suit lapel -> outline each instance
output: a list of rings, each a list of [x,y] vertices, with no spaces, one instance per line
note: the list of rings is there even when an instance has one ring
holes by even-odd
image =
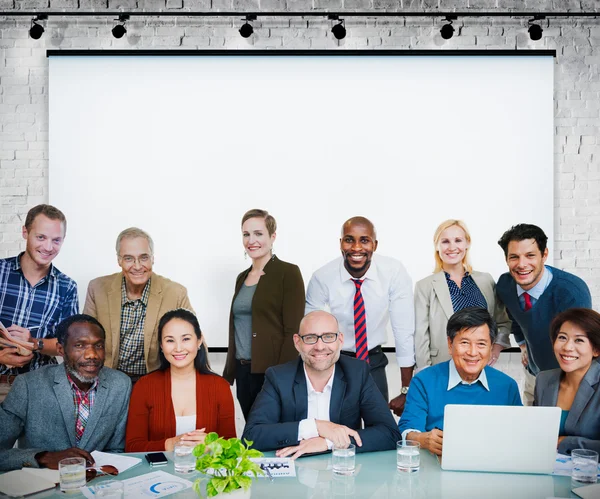
[[[306,379],[302,360],[298,358],[298,365],[293,387],[295,406],[295,420],[300,421],[307,418],[308,410],[308,395]]]
[[[159,277],[154,274],[152,274],[150,286],[150,291],[144,325],[144,351],[145,359],[149,359],[149,349],[153,342],[158,340],[152,337],[155,330],[162,301],[162,284]]]
[[[112,341],[111,352],[111,362],[109,367],[118,368],[118,360],[120,345],[120,333],[122,289],[122,281],[123,277],[122,273],[118,273],[115,277],[108,295],[108,300],[111,331],[106,333],[108,337],[109,335]]]
[[[341,413],[343,402],[346,392],[346,387],[347,385],[343,371],[339,362],[335,363],[335,370],[330,402],[330,421],[339,424],[341,423]]]
[[[493,291],[486,280],[482,279],[482,275],[477,272],[472,272],[470,275],[484,297],[488,306],[488,310],[492,316],[494,313],[494,311],[491,307],[495,302],[495,298],[493,295]]]
[[[584,410],[595,392],[594,386],[597,385],[600,380],[600,364],[595,360],[593,360],[591,365],[583,379],[579,387],[565,423],[565,428],[575,428],[579,425],[579,420]]]
[[[104,368],[100,371],[96,397],[95,395],[94,403],[90,411],[90,415],[86,424],[84,432],[80,441],[79,447],[85,449],[95,430],[96,425],[100,420],[104,411],[104,408],[109,395],[109,385],[104,376]]]
[[[441,271],[434,275],[433,282],[433,287],[437,297],[447,318],[451,317],[454,312],[450,295],[444,272]]]
[[[76,447],[75,422],[75,412],[74,401],[71,387],[67,378],[65,370],[58,368],[55,373],[53,388],[61,410],[65,424],[67,434],[68,434],[70,442],[70,447]]]

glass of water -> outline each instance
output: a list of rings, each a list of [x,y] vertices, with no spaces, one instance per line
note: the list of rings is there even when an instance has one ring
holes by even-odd
[[[195,471],[196,459],[193,453],[194,446],[179,444],[174,447],[174,469],[176,473],[187,474],[191,473]]]
[[[420,468],[420,445],[418,442],[410,440],[397,441],[397,467],[398,471],[410,473],[418,472]]]
[[[584,449],[575,449],[571,451],[572,463],[572,472],[571,476],[572,480],[572,486],[577,487],[585,485],[592,484],[597,482],[598,468],[598,462],[599,456],[596,451]]]
[[[79,489],[86,485],[86,462],[85,458],[73,457],[71,458],[65,458],[59,462],[59,466],[60,488],[61,492],[68,494],[74,494],[79,493]]]
[[[334,447],[332,451],[332,461],[333,473],[343,475],[352,475],[355,470],[355,457],[356,449],[354,444],[349,444],[348,447]]]

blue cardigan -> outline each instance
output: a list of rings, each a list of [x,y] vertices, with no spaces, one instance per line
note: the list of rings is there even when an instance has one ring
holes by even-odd
[[[527,313],[522,309],[517,294],[516,283],[510,274],[506,273],[501,276],[496,287],[496,294],[504,304],[510,317],[513,322],[512,331],[517,342],[526,341],[528,350],[530,368],[534,375],[541,371],[559,368],[550,338],[550,323],[557,314],[567,309],[577,307],[588,308],[592,307],[591,295],[587,285],[582,279],[570,273],[548,266],[552,272],[553,278],[546,289],[531,309]]]
[[[403,414],[398,424],[401,433],[409,429],[418,430],[422,432],[430,431],[435,428],[443,429],[444,417],[444,407],[448,404],[499,405],[522,406],[517,384],[514,379],[489,366],[484,367],[490,392],[479,382],[471,385],[460,384],[448,391],[449,371],[449,360],[422,370],[412,379]]]

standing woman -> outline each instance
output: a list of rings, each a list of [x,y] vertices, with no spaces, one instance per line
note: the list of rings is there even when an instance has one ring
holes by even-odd
[[[417,282],[415,288],[415,336],[416,368],[420,369],[449,360],[446,326],[449,318],[454,313],[464,308],[476,306],[487,309],[498,325],[498,335],[493,347],[490,365],[494,365],[502,349],[510,347],[509,335],[512,326],[502,303],[496,297],[494,280],[490,274],[481,272],[473,271],[469,261],[468,252],[472,241],[469,232],[463,221],[450,219],[440,224],[434,233],[434,247],[435,265],[434,274]]]
[[[573,449],[590,449],[600,453],[600,365],[597,360],[600,353],[600,314],[591,309],[571,308],[557,315],[549,327],[554,353],[561,368],[541,372],[537,375],[534,396],[534,406],[556,406],[562,409],[557,448],[559,453],[570,454]]]
[[[252,265],[237,277],[230,315],[228,354],[223,376],[230,383],[236,382],[238,400],[246,420],[256,397],[262,388],[266,368],[290,361],[298,356],[293,341],[293,335],[298,332],[299,324],[304,314],[305,296],[305,287],[299,268],[295,265],[281,261],[273,254],[272,249],[276,236],[276,221],[266,210],[254,209],[244,213],[241,225],[244,251],[252,259]]]
[[[234,405],[229,384],[221,377],[211,371],[207,357],[207,351],[196,316],[190,311],[182,308],[166,312],[159,321],[158,332],[160,366],[158,370],[142,377],[135,385],[131,395],[126,432],[126,452],[172,451],[177,443],[184,442],[194,445],[202,443],[208,433],[215,432],[225,438],[236,437]]]

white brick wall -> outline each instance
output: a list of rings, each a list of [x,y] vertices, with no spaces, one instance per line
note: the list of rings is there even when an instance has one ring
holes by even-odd
[[[464,18],[454,22],[457,32],[451,40],[445,42],[439,34],[442,19],[430,17],[347,19],[348,36],[342,41],[335,40],[330,31],[331,23],[322,18],[260,19],[254,23],[255,35],[246,41],[239,36],[240,18],[134,18],[128,24],[128,34],[119,41],[109,33],[114,23],[110,18],[50,18],[44,36],[38,41],[28,38],[29,19],[7,15],[0,18],[0,257],[12,255],[21,249],[20,228],[29,207],[48,200],[48,154],[47,49],[156,48],[339,49],[468,49],[556,49],[555,90],[555,265],[583,277],[591,288],[596,308],[600,307],[600,1],[596,0],[0,0],[0,11],[78,9],[82,11],[112,9],[179,12],[217,10],[285,10],[340,9],[378,12],[384,10],[394,11],[493,10],[541,10],[598,12],[598,18],[551,19],[543,21],[544,31],[542,40],[533,43],[528,37],[526,20],[506,18]]]

